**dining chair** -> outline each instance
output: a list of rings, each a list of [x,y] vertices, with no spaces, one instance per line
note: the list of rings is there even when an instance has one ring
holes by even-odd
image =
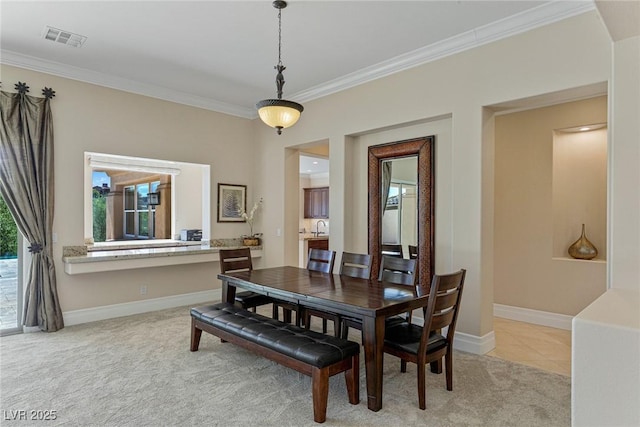
[[[381,255],[383,255],[395,257],[400,258],[404,258],[404,253],[403,248],[401,244],[382,244],[381,247]]]
[[[332,273],[335,261],[335,251],[329,250],[319,249],[313,248],[309,250],[307,266],[307,269],[311,271],[316,271],[326,273]]]
[[[399,258],[392,256],[384,255],[382,258],[380,267],[378,280],[402,285],[415,286],[415,276],[417,260],[415,259],[409,259]]]
[[[409,254],[409,258],[412,259],[418,259],[418,249],[416,245],[408,245]],[[416,269],[416,283],[420,284],[419,269]]]
[[[417,261],[414,259],[409,259],[399,258],[391,256],[383,255],[379,271],[378,281],[383,281],[389,283],[403,285],[411,288],[414,293],[416,293],[415,279]],[[341,337],[347,340],[348,334],[348,329],[351,327],[357,329],[362,330],[362,320],[343,317],[341,320]],[[399,316],[393,316],[385,319],[386,324],[393,324],[404,321],[406,318]],[[407,318],[411,319],[411,312],[407,312]]]
[[[308,256],[307,269],[311,271],[316,271],[324,273],[332,273],[335,260],[335,251],[319,249],[311,249]],[[304,325],[306,329],[310,329],[311,316],[322,318],[322,331],[326,334],[328,329],[327,320],[332,320],[334,323],[334,335],[339,338],[340,334],[340,317],[338,314],[310,308],[304,308],[303,313]]]
[[[409,258],[412,259],[417,259],[418,257],[418,249],[416,245],[408,245],[409,254]]]
[[[345,276],[356,278],[370,279],[371,275],[372,260],[372,256],[368,254],[360,254],[348,252],[343,252],[342,255],[339,274]]]
[[[238,249],[220,249],[219,253],[220,261],[220,270],[222,274],[232,272],[252,270],[252,262],[250,248],[240,248]],[[251,309],[255,312],[257,307],[263,305],[273,303],[273,299],[267,296],[249,291],[243,292],[236,292],[235,299],[235,303],[245,309]]]
[[[429,297],[423,310],[424,316],[424,326],[413,324],[410,320],[400,323],[396,323],[386,328],[383,351],[401,359],[401,372],[406,372],[406,362],[416,363],[418,368],[418,388],[419,406],[423,411],[426,407],[425,390],[426,364],[441,362],[444,356],[445,364],[446,389],[452,391],[453,351],[453,342],[466,271],[462,269],[455,273],[444,275],[434,275],[429,292]],[[441,334],[442,328],[447,328],[446,337]]]

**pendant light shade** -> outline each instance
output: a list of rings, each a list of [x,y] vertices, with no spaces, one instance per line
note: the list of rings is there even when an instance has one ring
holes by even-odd
[[[278,0],[273,2],[273,6],[278,10],[279,31],[278,50],[278,64],[274,67],[277,71],[276,79],[277,91],[277,99],[268,99],[260,101],[256,104],[259,116],[265,124],[276,129],[279,136],[283,129],[293,126],[298,120],[304,108],[301,104],[295,102],[282,99],[282,89],[285,83],[283,73],[283,71],[287,68],[283,66],[281,59],[281,10],[287,6],[287,2]]]
[[[258,113],[262,121],[269,126],[277,129],[279,135],[281,134],[281,130],[294,125],[298,120],[303,110],[303,106],[295,102],[279,99],[267,99],[257,103]]]

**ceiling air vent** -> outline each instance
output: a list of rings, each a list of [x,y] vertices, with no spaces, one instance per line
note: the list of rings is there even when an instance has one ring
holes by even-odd
[[[73,47],[77,48],[82,46],[85,41],[86,41],[87,37],[67,31],[58,29],[53,27],[45,26],[43,34],[44,39],[56,42]]]

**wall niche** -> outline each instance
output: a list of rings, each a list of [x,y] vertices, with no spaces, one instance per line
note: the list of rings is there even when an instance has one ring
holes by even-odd
[[[598,255],[594,260],[606,260],[606,211],[607,189],[607,124],[592,124],[553,131],[553,175],[552,194],[553,216],[553,258],[570,258],[567,251],[570,245],[580,237],[583,223],[585,225],[587,238],[598,249]]]

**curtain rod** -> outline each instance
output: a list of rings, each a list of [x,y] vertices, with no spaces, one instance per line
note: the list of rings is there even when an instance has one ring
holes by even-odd
[[[14,87],[17,92],[24,95],[31,91],[29,87],[26,83],[22,82],[19,81]],[[50,99],[51,99],[56,96],[55,95],[55,91],[51,88],[49,88],[45,86],[42,90],[42,94],[45,98]],[[0,88],[2,84],[2,82],[1,81],[0,84]]]

